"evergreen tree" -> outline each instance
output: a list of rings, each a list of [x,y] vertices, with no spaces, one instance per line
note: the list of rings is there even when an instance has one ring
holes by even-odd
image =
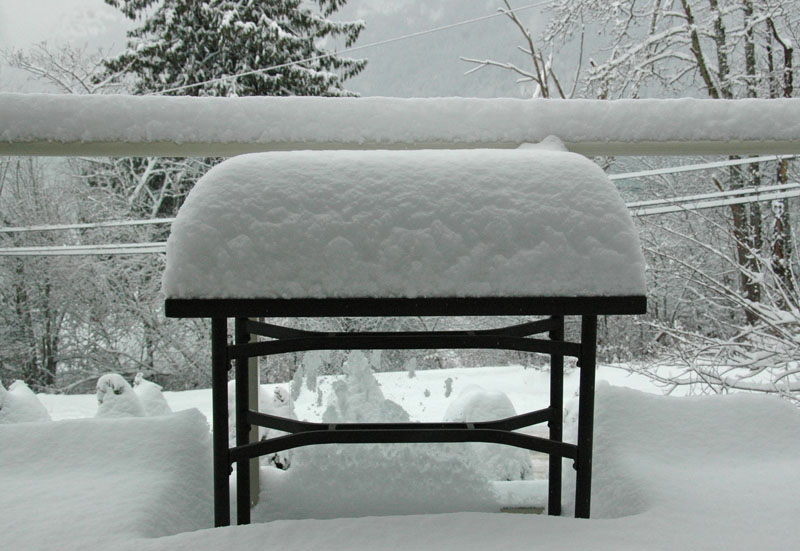
[[[317,0],[319,14],[304,6],[302,0],[208,0],[201,2],[193,0],[105,0],[107,4],[117,7],[130,19],[142,19],[142,25],[128,33],[128,50],[105,63],[108,73],[131,77],[132,92],[138,94],[156,92],[184,86],[197,85],[166,93],[175,95],[220,96],[266,95],[273,96],[304,95],[327,96],[353,95],[343,88],[343,81],[357,74],[364,68],[366,61],[341,58],[319,45],[325,40],[343,38],[346,46],[352,45],[363,28],[363,22],[334,22],[327,18],[344,4],[346,0]],[[248,73],[243,76],[202,84],[206,81]],[[264,72],[259,70],[281,66]]]
[[[118,56],[105,60],[103,71],[95,77],[99,81],[121,81],[127,90],[136,94],[156,93],[198,96],[284,96],[295,95],[340,96],[354,95],[343,87],[344,80],[357,74],[365,67],[367,61],[342,58],[322,46],[324,42],[341,39],[347,47],[354,42],[364,26],[363,22],[335,22],[328,19],[347,0],[316,0],[319,11],[311,10],[306,0],[104,0],[109,4],[120,9],[129,19],[141,21],[141,25],[128,33],[128,48]],[[151,159],[116,159],[104,170],[94,167],[86,173],[91,185],[111,188],[126,199],[136,216],[159,217],[174,215],[197,179],[215,163],[217,159]]]

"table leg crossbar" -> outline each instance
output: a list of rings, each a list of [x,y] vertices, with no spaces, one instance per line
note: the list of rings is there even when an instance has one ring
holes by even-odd
[[[235,343],[227,343],[227,318],[212,318],[212,368],[215,526],[230,525],[230,493],[228,483],[232,463],[237,463],[237,523],[250,523],[250,486],[248,462],[253,458],[306,445],[365,443],[485,442],[502,444],[549,454],[548,515],[561,515],[561,458],[573,459],[576,472],[575,517],[589,518],[590,507],[596,327],[596,316],[582,316],[581,343],[573,343],[564,341],[564,316],[552,316],[546,319],[502,328],[477,331],[330,333],[299,330],[241,318],[235,319]],[[356,423],[330,424],[299,421],[250,410],[248,404],[249,381],[247,359],[256,356],[306,350],[361,349],[424,349],[429,348],[487,348],[519,350],[550,354],[550,407],[500,420],[470,423]],[[563,443],[563,356],[577,357],[581,369],[578,444]],[[236,369],[236,446],[229,448],[228,441],[227,375],[233,359]],[[251,425],[277,429],[290,434],[257,442],[249,442]],[[543,438],[513,431],[546,422],[549,428],[549,438]],[[250,343],[251,335],[260,335],[274,340]],[[549,339],[533,339],[529,336],[547,332]]]

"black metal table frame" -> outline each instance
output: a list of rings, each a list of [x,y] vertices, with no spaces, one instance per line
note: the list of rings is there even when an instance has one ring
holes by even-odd
[[[548,515],[561,515],[562,458],[573,459],[576,472],[575,517],[586,518],[590,516],[597,320],[600,314],[641,314],[647,309],[644,296],[620,297],[518,297],[391,299],[367,298],[341,299],[168,299],[164,306],[168,317],[211,317],[215,527],[230,525],[230,477],[233,462],[237,464],[237,524],[250,523],[250,459],[288,449],[318,444],[470,442],[497,443],[549,454]],[[495,421],[468,423],[355,423],[332,424],[303,422],[250,410],[248,403],[249,386],[248,359],[252,357],[313,350],[376,350],[381,349],[506,349],[550,355],[550,405],[546,408]],[[468,331],[394,332],[324,332],[308,331],[256,321],[247,318],[291,317],[502,316],[549,316],[526,323],[499,328]],[[577,443],[563,443],[563,383],[564,357],[575,357],[580,370]],[[235,366],[236,447],[229,447],[227,381],[232,362]],[[581,320],[580,342],[567,342],[564,336],[564,316],[579,316]],[[248,441],[252,425],[276,429],[290,434],[258,442]],[[549,439],[514,431],[547,422]],[[235,319],[234,343],[228,343],[228,318]],[[252,334],[272,339],[251,343]],[[530,338],[546,332],[549,339]]]

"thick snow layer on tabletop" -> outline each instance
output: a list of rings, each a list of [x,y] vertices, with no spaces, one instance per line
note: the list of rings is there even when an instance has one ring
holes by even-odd
[[[96,142],[182,144],[200,143],[247,144],[257,151],[259,144],[273,148],[312,146],[317,144],[382,145],[406,144],[455,145],[467,143],[509,144],[539,141],[552,133],[567,143],[594,142],[661,143],[693,141],[763,141],[800,139],[800,99],[707,100],[693,99],[655,100],[567,100],[444,98],[236,98],[142,97],[119,95],[96,95],[0,94],[0,142],[46,142],[79,143]]]
[[[72,420],[51,422],[0,425],[0,538],[3,548],[33,550],[76,549],[109,549],[120,542],[131,538],[156,537],[212,526],[210,441],[207,421],[196,409],[158,417]]]
[[[499,549],[596,550],[699,550],[750,551],[754,549],[787,550],[797,546],[797,519],[800,514],[800,414],[792,405],[770,398],[738,395],[734,396],[676,398],[648,395],[632,390],[599,385],[596,404],[593,504],[595,518],[587,520],[529,515],[471,513],[282,521],[244,527],[207,530],[147,541],[131,541],[119,548],[138,550],[202,551],[225,548],[259,548],[265,541],[274,542],[284,551],[316,549],[371,551],[406,549],[448,551]]]
[[[167,265],[162,286],[168,298],[431,297],[498,296],[607,296],[644,295],[644,261],[633,223],[619,194],[599,167],[582,156],[552,149],[552,144],[545,148],[512,150],[360,151],[286,152],[244,155],[219,164],[199,181],[180,210],[167,244]]]

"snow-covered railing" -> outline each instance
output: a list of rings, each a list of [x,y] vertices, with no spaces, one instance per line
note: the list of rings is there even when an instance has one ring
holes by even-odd
[[[697,99],[649,100],[538,100],[447,98],[336,98],[288,97],[207,98],[107,95],[0,94],[0,155],[163,156],[227,156],[256,151],[304,149],[348,149],[513,148],[522,143],[539,142],[549,135],[558,136],[571,151],[587,155],[782,154],[800,152],[800,99],[701,100]]]

